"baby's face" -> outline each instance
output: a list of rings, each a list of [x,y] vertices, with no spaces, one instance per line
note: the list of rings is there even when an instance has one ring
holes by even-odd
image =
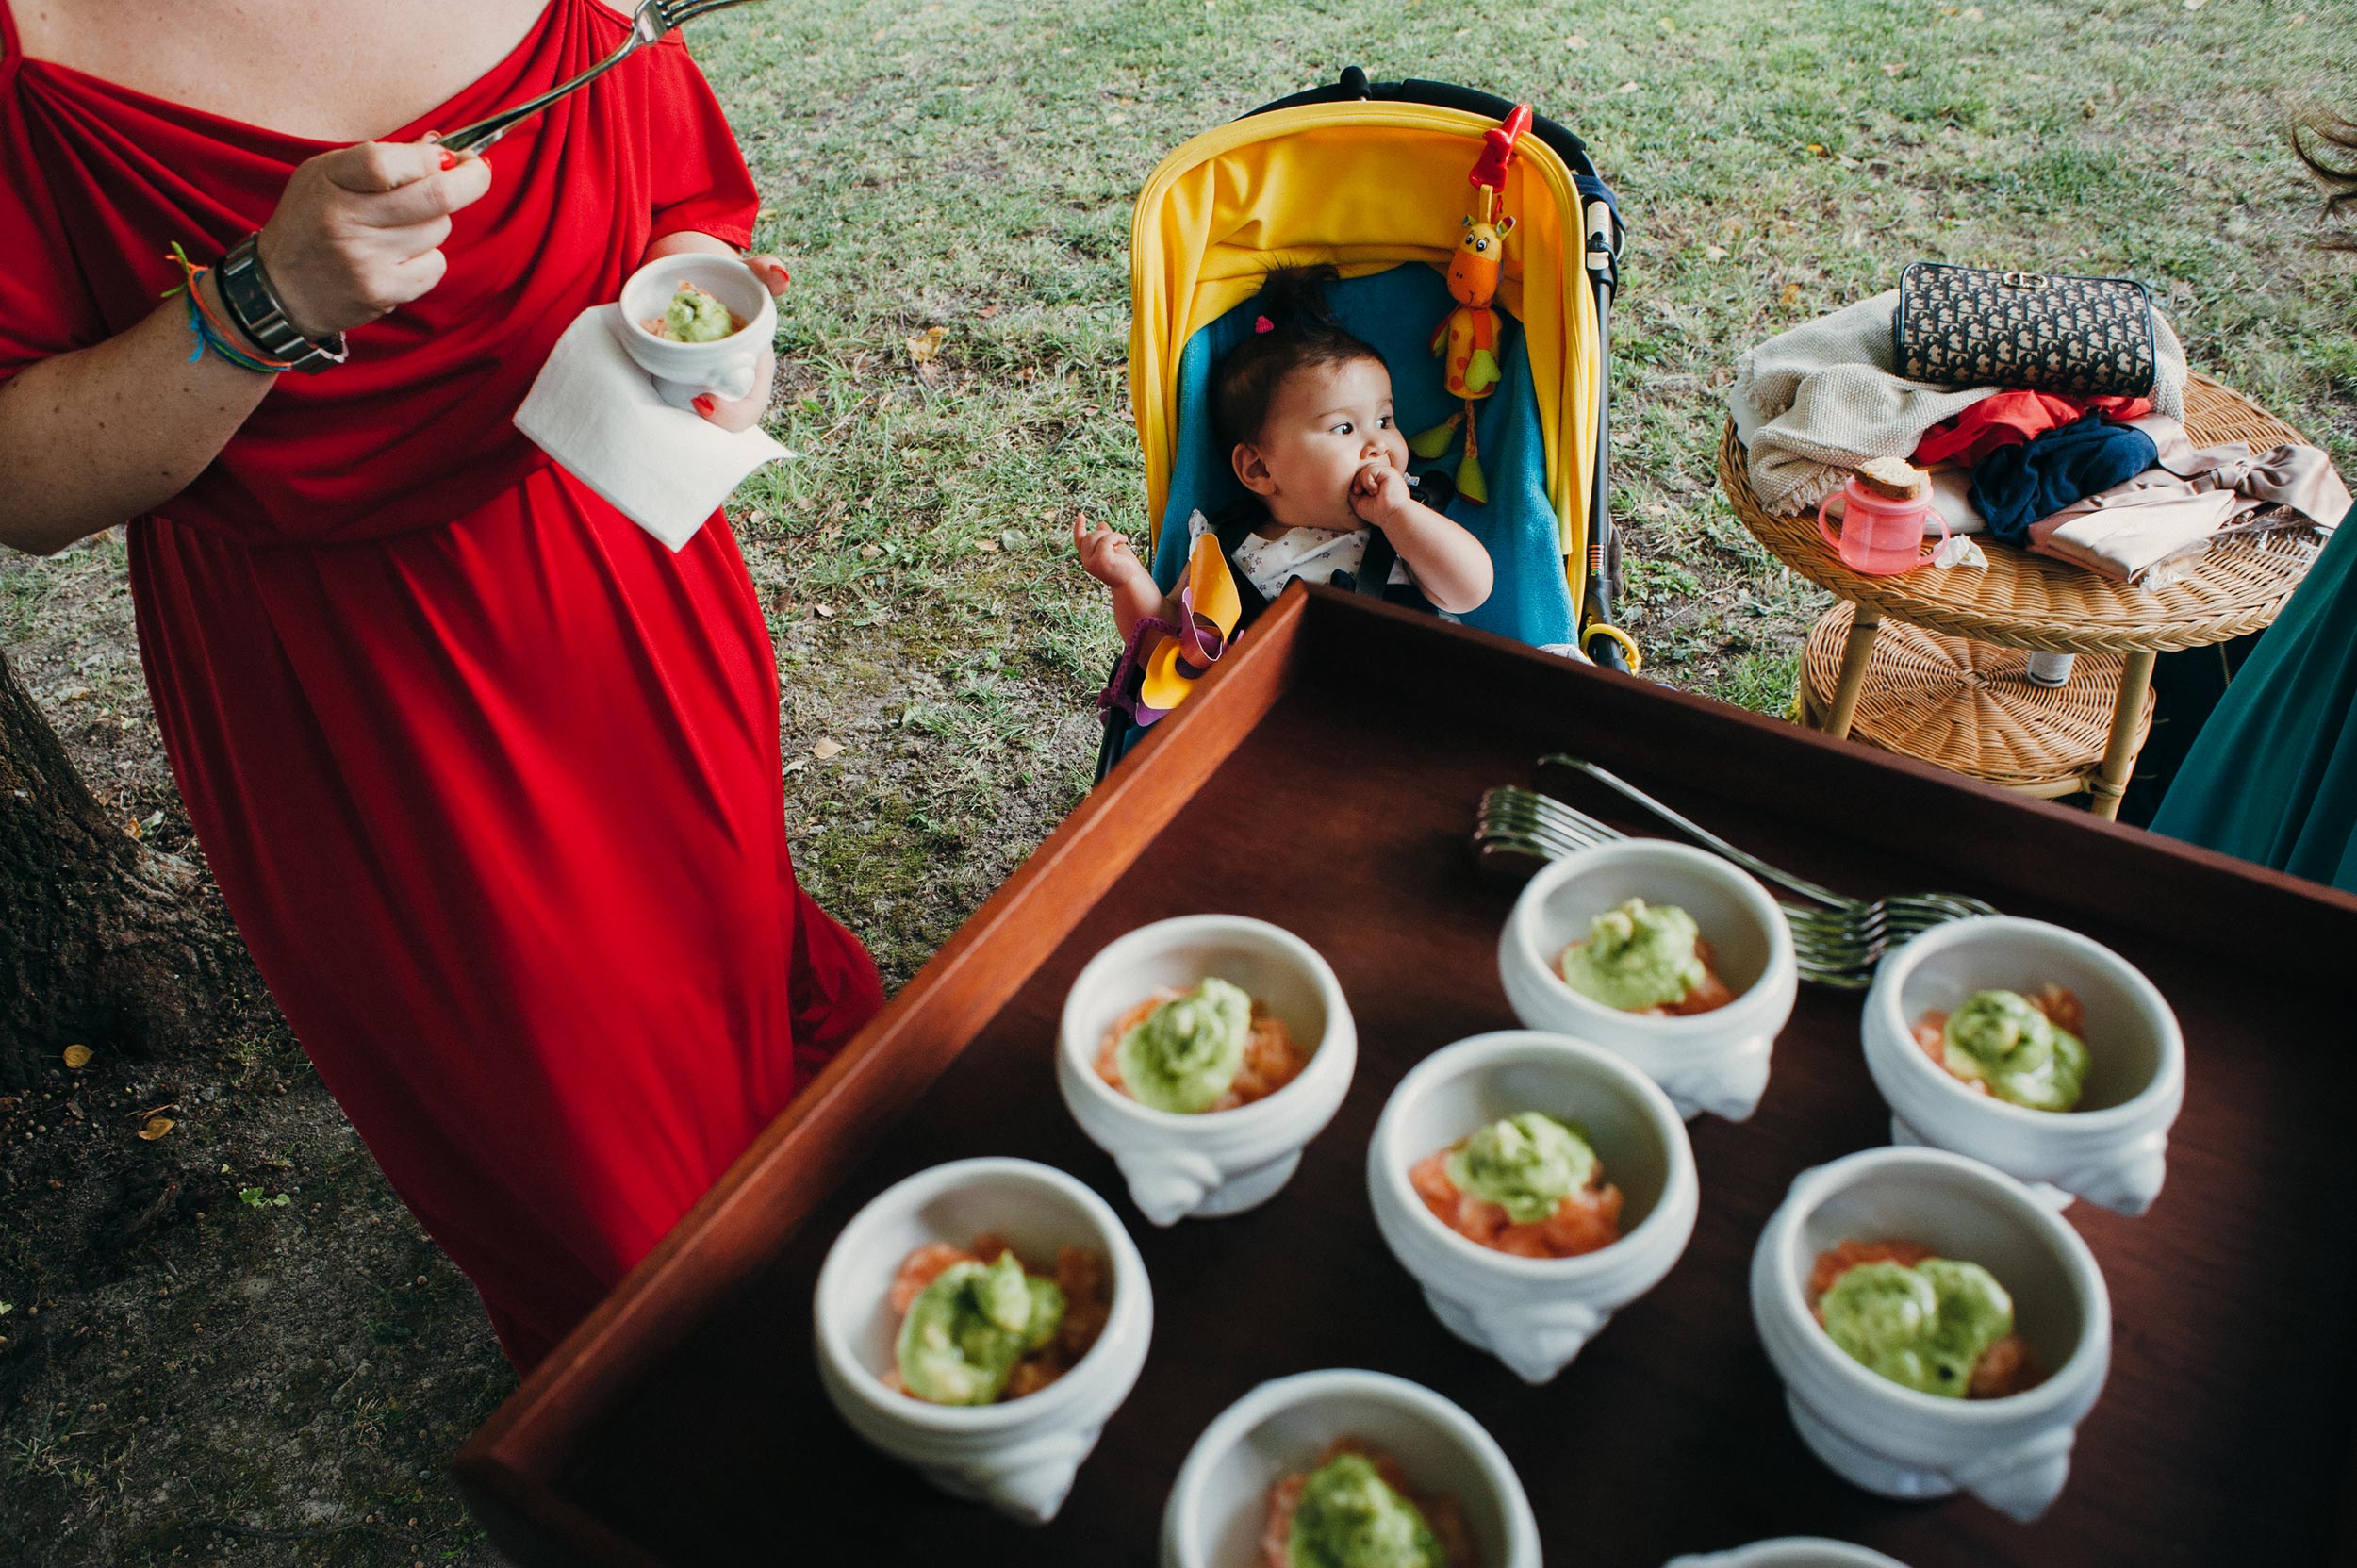
[[[1407,441],[1394,425],[1392,381],[1381,362],[1361,357],[1338,364],[1305,367],[1287,376],[1277,388],[1258,441],[1236,448],[1235,468],[1245,485],[1267,499],[1272,518],[1289,525],[1351,531],[1361,525],[1349,499],[1353,480],[1367,463],[1381,461],[1405,473],[1409,456]]]

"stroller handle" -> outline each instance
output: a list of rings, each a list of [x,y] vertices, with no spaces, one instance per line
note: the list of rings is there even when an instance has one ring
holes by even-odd
[[[1244,118],[1294,107],[1360,101],[1408,102],[1455,109],[1503,122],[1518,106],[1508,98],[1450,83],[1411,78],[1394,82],[1372,82],[1360,67],[1345,67],[1336,84],[1298,92],[1250,110]],[[1575,174],[1598,179],[1598,173],[1581,139],[1566,127],[1543,115],[1533,115],[1530,130],[1567,163]]]

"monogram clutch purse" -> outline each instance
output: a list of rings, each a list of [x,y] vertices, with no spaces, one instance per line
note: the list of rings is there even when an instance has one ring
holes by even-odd
[[[1906,379],[1953,386],[1995,386],[2081,396],[2145,396],[2152,389],[2156,372],[2156,338],[2151,303],[2144,286],[2134,280],[1995,271],[1917,261],[1904,271],[1893,327],[1895,371]]]

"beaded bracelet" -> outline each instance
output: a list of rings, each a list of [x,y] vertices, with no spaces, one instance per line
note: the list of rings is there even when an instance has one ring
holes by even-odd
[[[185,291],[190,329],[197,340],[188,362],[198,361],[209,346],[219,357],[255,373],[272,374],[290,368],[292,362],[267,357],[233,341],[233,329],[222,322],[203,301],[197,281],[212,269],[193,263],[177,241],[173,242],[169,257],[181,269],[183,283],[164,292],[163,299]]]

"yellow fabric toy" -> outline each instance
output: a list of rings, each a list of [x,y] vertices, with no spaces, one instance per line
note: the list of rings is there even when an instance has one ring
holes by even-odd
[[[1508,164],[1533,114],[1528,105],[1519,105],[1500,126],[1487,133],[1483,152],[1468,177],[1475,191],[1475,211],[1461,217],[1462,230],[1446,273],[1447,287],[1458,305],[1434,332],[1429,351],[1442,357],[1445,390],[1464,403],[1461,410],[1441,424],[1411,438],[1410,448],[1427,460],[1444,454],[1460,424],[1464,433],[1464,456],[1456,475],[1457,493],[1476,503],[1488,501],[1486,482],[1479,465],[1475,404],[1493,393],[1503,375],[1497,354],[1498,317],[1492,306],[1503,277],[1504,241],[1515,227],[1515,220],[1499,212]]]

